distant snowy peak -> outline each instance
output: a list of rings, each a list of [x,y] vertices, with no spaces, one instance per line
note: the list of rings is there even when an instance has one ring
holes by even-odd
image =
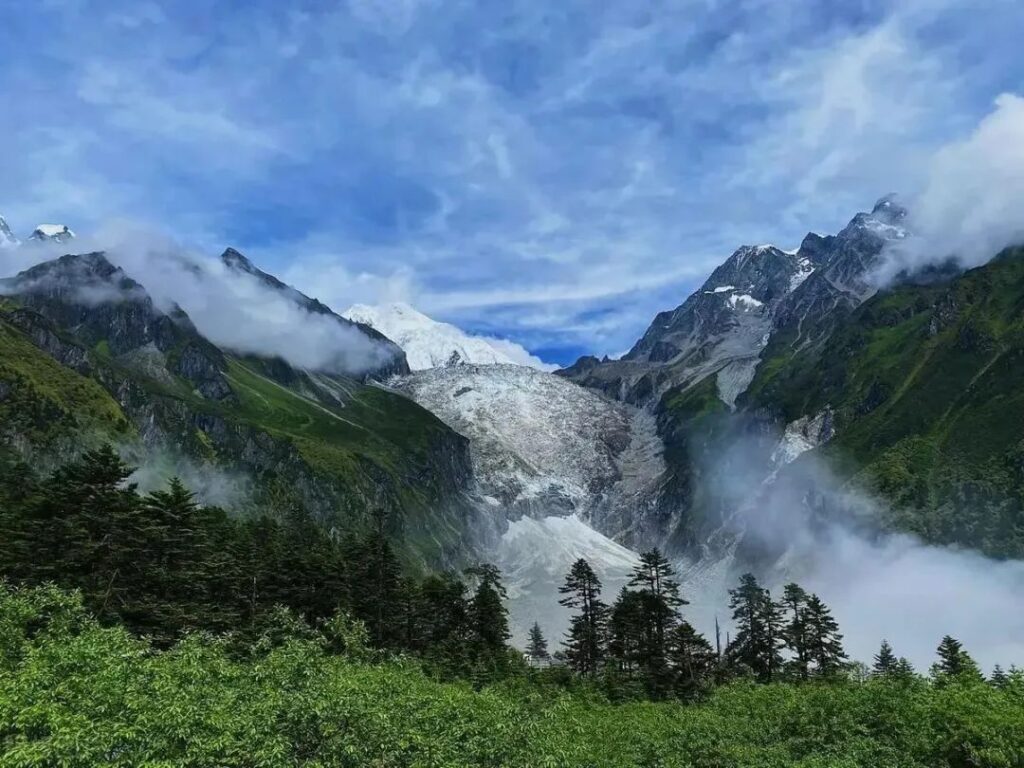
[[[59,224],[40,224],[35,229],[30,236],[29,239],[34,241],[64,243],[76,237],[73,231],[65,225]]]
[[[0,248],[17,246],[19,244],[19,240],[14,236],[5,219],[0,215]]]
[[[453,325],[436,321],[405,303],[397,302],[373,306],[357,304],[342,313],[347,319],[370,326],[395,342],[405,351],[410,368],[415,371],[464,364],[487,365],[506,364],[529,365],[533,367],[543,367],[543,363],[514,343],[502,340],[470,335]]]

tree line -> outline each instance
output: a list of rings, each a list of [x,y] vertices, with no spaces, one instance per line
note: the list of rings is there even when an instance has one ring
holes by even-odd
[[[129,480],[133,472],[109,446],[92,451],[38,481],[24,464],[0,460],[0,576],[18,584],[54,583],[79,590],[86,605],[102,622],[119,623],[165,647],[196,630],[229,636],[239,653],[250,653],[286,637],[320,632],[343,650],[347,636],[380,652],[412,654],[438,674],[486,683],[525,672],[522,657],[511,648],[505,589],[497,567],[484,563],[459,572],[413,575],[404,570],[380,515],[364,535],[335,536],[299,512],[276,517],[235,518],[216,507],[203,505],[176,479],[160,490],[142,494]],[[601,580],[584,558],[575,562],[565,578],[559,603],[572,612],[569,629],[549,679],[597,685],[614,698],[695,699],[718,685],[740,677],[763,682],[846,679],[852,671],[837,623],[822,599],[791,583],[777,599],[749,573],[729,592],[734,634],[710,642],[681,616],[686,602],[670,561],[656,549],[642,554],[630,580],[610,605],[603,600]],[[943,638],[933,676],[938,681],[967,677],[982,679],[977,665],[953,637]],[[871,673],[895,680],[915,679],[913,667],[883,641]],[[533,625],[526,650],[531,660],[552,659],[541,626]],[[1021,673],[995,668],[991,681],[1000,686]]]
[[[217,507],[201,505],[179,480],[173,478],[164,489],[143,494],[128,480],[133,472],[109,446],[88,452],[38,481],[26,466],[9,460],[0,463],[0,577],[22,584],[54,583],[79,590],[87,607],[104,623],[117,622],[165,647],[192,630],[232,635],[241,649],[278,635],[318,629],[340,613],[364,627],[369,645],[382,651],[414,653],[449,674],[476,679],[500,677],[515,657],[507,646],[510,636],[501,576],[493,565],[479,565],[461,574],[445,573],[416,576],[406,573],[386,531],[382,514],[364,535],[335,536],[301,513],[236,519]]]
[[[560,588],[562,605],[573,610],[564,650],[555,656],[577,675],[588,678],[603,677],[610,691],[639,687],[648,698],[696,698],[717,685],[742,677],[763,683],[842,680],[867,675],[898,681],[912,681],[918,675],[906,657],[897,657],[889,642],[883,641],[870,669],[849,660],[837,622],[821,598],[794,583],[785,585],[778,600],[748,572],[730,592],[729,606],[735,634],[723,644],[717,631],[714,645],[681,616],[680,607],[687,604],[670,561],[657,549],[643,553],[628,582],[610,606],[603,601],[601,580],[585,559],[576,560]],[[956,679],[984,680],[977,664],[956,639],[946,635],[937,649],[938,660],[930,671],[933,679],[940,684]],[[533,626],[527,653],[548,655],[540,626]],[[999,687],[1022,674],[1013,667],[1008,672],[996,666],[990,681]]]

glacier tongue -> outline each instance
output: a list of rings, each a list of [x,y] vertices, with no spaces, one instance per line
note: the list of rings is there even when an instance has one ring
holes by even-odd
[[[471,440],[474,472],[482,493],[506,508],[512,516],[580,513],[586,520],[609,501],[626,491],[633,500],[644,492],[639,475],[649,483],[656,480],[662,468],[660,449],[653,419],[644,418],[630,406],[610,400],[560,377],[519,365],[462,365],[421,371],[389,382]],[[634,468],[624,474],[624,462],[633,463],[635,451],[643,451],[646,471],[641,473]]]
[[[638,561],[637,554],[599,533],[574,514],[567,517],[548,516],[540,519],[522,518],[511,523],[499,542],[496,559],[504,575],[509,595],[510,620],[514,643],[524,646],[530,626],[535,622],[540,623],[553,651],[557,648],[568,628],[570,612],[558,604],[559,590],[571,566],[578,558],[586,558],[603,583],[603,599],[609,603],[626,583],[633,567]]]
[[[501,567],[507,583],[514,639],[521,644],[534,621],[539,622],[555,648],[567,626],[568,614],[558,603],[558,589],[575,559],[586,557],[603,581],[605,596],[610,603],[627,578],[638,555],[624,545],[644,539],[642,507],[653,504],[664,470],[663,449],[653,414],[610,399],[553,374],[515,365],[459,365],[416,372],[389,380],[388,385],[414,399],[471,441],[471,458],[483,519],[494,524],[488,551],[481,553]]]

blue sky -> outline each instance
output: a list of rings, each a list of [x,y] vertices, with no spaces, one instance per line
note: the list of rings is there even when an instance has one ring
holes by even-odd
[[[832,231],[888,190],[911,194],[925,184],[937,153],[972,134],[1001,93],[1024,93],[1024,56],[1019,54],[1024,2],[766,0],[645,2],[358,0],[350,2],[86,2],[0,2],[0,211],[21,234],[41,221],[59,221],[85,233],[128,220],[213,254],[229,244],[339,310],[351,303],[400,299],[471,330],[510,337],[549,360],[567,363],[583,352],[616,354],[628,348],[658,311],[678,304],[739,244],[770,242],[792,248],[807,230]]]

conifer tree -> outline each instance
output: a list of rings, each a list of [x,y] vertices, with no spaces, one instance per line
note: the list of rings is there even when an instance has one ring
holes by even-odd
[[[578,611],[570,619],[570,628],[566,638],[566,657],[571,668],[579,674],[590,676],[598,671],[605,655],[605,636],[608,618],[608,608],[601,600],[601,582],[585,559],[580,558],[572,566],[559,592],[564,595],[559,601],[561,605]]]
[[[476,578],[478,583],[470,604],[470,626],[478,645],[485,655],[504,651],[506,641],[511,637],[508,626],[507,610],[503,602],[507,596],[498,568],[491,564],[482,564],[467,569],[467,574]]]
[[[875,676],[882,677],[891,677],[895,671],[898,661],[889,642],[883,639],[879,651],[874,657],[874,662],[872,672]]]
[[[785,585],[780,607],[785,612],[785,623],[783,627],[783,637],[786,647],[794,654],[790,664],[796,676],[803,681],[809,678],[809,642],[806,616],[808,596],[806,592],[795,583]]]
[[[547,643],[540,626],[536,621],[530,629],[527,649],[527,653],[533,661],[539,661],[545,660],[549,658],[547,647]]]
[[[629,584],[639,594],[642,613],[642,627],[641,642],[638,651],[638,661],[644,670],[649,691],[654,698],[661,698],[667,693],[671,684],[671,670],[668,663],[668,635],[679,620],[678,608],[688,603],[679,594],[680,588],[670,561],[656,548],[641,554],[640,561],[634,568]]]
[[[748,669],[761,681],[769,682],[774,679],[782,665],[781,649],[783,645],[781,634],[781,616],[768,591],[761,587],[754,576],[748,573],[743,575],[737,588],[730,590],[730,606],[737,631],[735,636],[729,644],[726,653],[730,663]]]
[[[348,588],[352,596],[354,615],[365,623],[372,642],[378,648],[395,646],[399,634],[401,616],[400,607],[402,577],[401,568],[389,539],[385,533],[383,513],[378,513],[374,530],[355,558],[351,577],[354,583]]]
[[[998,689],[1006,688],[1009,683],[1010,678],[998,663],[994,667],[991,675],[989,681],[992,686]]]
[[[674,686],[676,694],[681,698],[692,699],[710,687],[718,664],[718,657],[711,644],[686,621],[681,621],[671,630],[669,645],[669,662],[674,674]]]
[[[806,616],[808,655],[815,666],[814,673],[821,678],[836,675],[842,668],[844,663],[848,658],[842,646],[842,636],[839,632],[838,624],[833,618],[830,611],[817,595],[812,594],[807,598]]]
[[[932,667],[932,675],[939,684],[952,680],[971,681],[981,681],[983,677],[975,661],[963,648],[961,643],[950,635],[945,635],[937,649],[939,660]]]
[[[904,682],[912,681],[916,676],[916,672],[911,662],[905,657],[899,657],[895,664],[891,675],[892,679]]]
[[[624,673],[628,677],[635,675],[639,668],[644,640],[644,626],[645,614],[642,595],[623,586],[610,612],[609,625],[609,653],[613,658],[619,671]]]

